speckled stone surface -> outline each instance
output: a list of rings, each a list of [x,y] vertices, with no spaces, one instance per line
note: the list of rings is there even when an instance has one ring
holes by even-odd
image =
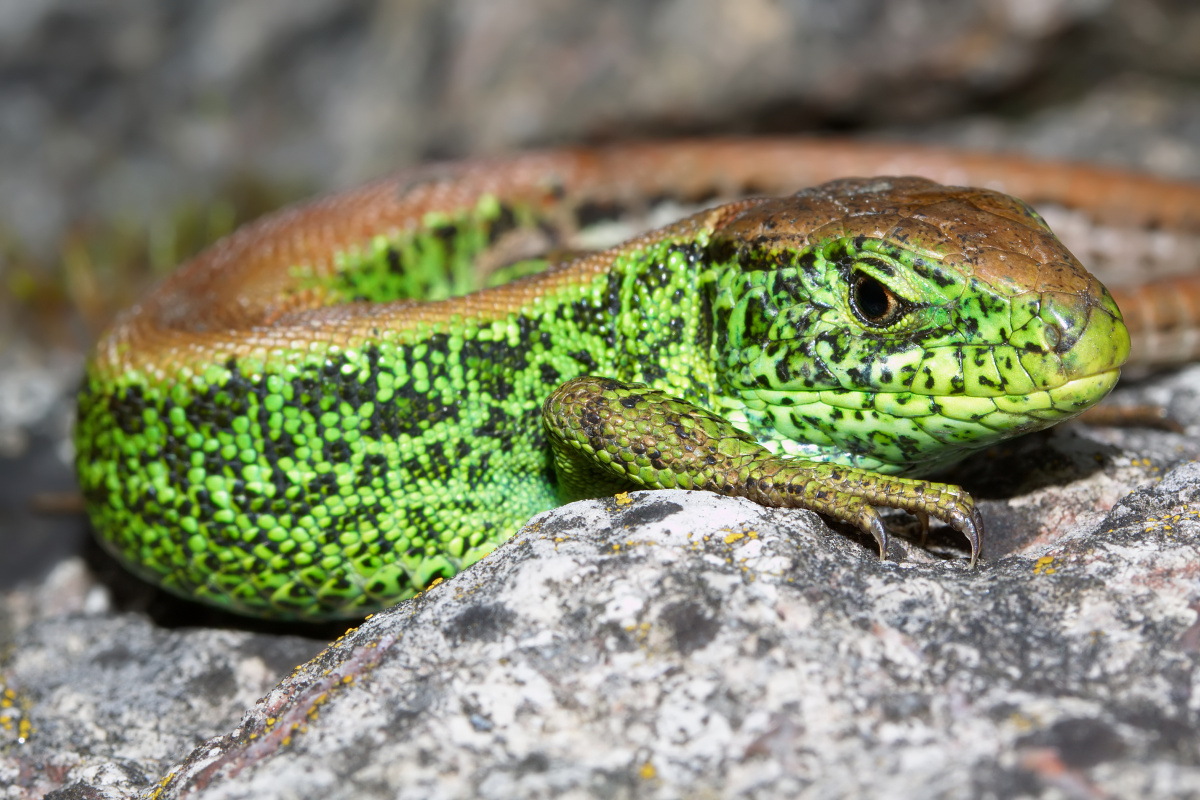
[[[896,561],[878,562],[866,548],[830,532],[808,512],[784,513],[703,494],[639,493],[617,500],[583,502],[542,516],[478,567],[369,621],[278,687],[249,712],[238,729],[195,750],[167,785],[164,797],[692,797],[696,796],[803,797],[1200,797],[1200,721],[1196,565],[1200,556],[1200,465],[1188,464],[1123,500],[1104,517],[1061,539],[968,571],[957,561],[939,561],[912,547],[897,548]]]
[[[104,613],[102,600],[92,598],[92,607],[48,617],[26,627],[6,642],[0,674],[0,797],[38,798],[57,789],[59,797],[120,798],[136,796],[164,774],[172,761],[198,743],[237,724],[243,710],[270,689],[283,675],[318,652],[322,645],[309,639],[213,629],[167,630],[141,615]]]
[[[1154,22],[1145,0],[946,3],[940,0],[822,0],[818,2],[767,2],[763,0],[662,0],[656,3],[566,3],[550,0],[419,0],[400,4],[375,0],[193,0],[187,3],[137,0],[102,5],[58,0],[9,0],[0,6],[0,169],[5,179],[0,216],[32,249],[51,254],[61,234],[79,219],[125,217],[141,226],[162,226],[187,199],[209,202],[240,180],[262,178],[315,190],[360,181],[417,160],[600,137],[694,133],[802,130],[833,120],[859,120],[876,125],[921,121],[970,107],[978,94],[1006,92],[1048,69],[1068,32],[1087,41],[1117,27],[1122,48],[1106,54],[1108,63],[1145,62],[1136,44],[1169,41],[1184,55],[1196,40],[1183,25],[1122,26],[1110,5],[1135,6],[1139,19]]]

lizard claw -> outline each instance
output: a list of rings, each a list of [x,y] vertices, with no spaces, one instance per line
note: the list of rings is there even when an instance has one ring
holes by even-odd
[[[970,545],[971,555],[969,568],[974,568],[977,561],[980,544],[980,535],[984,529],[982,515],[977,507],[972,504],[969,508],[969,513],[959,508],[954,508],[948,513],[945,521],[967,538]]]
[[[977,561],[984,525],[981,513],[974,505],[950,508],[944,515],[938,515],[941,519],[966,537],[969,543],[971,554],[969,568],[974,568]],[[880,560],[885,560],[889,540],[886,528],[877,510],[865,502],[853,511],[853,524],[862,531],[870,534],[878,545]],[[927,532],[929,516],[928,512],[919,509],[911,512],[918,518],[923,538]]]
[[[877,510],[866,502],[862,502],[860,506],[854,510],[853,524],[861,530],[870,534],[874,539],[879,549],[880,560],[885,560],[889,539],[886,528]]]
[[[917,521],[920,538],[920,545],[924,547],[927,541],[929,529],[929,514],[923,510],[918,509],[912,512]]]

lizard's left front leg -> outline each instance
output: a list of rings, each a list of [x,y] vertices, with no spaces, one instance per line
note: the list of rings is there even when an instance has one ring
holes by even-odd
[[[766,506],[809,509],[849,523],[870,534],[878,544],[883,558],[889,537],[875,507],[894,508],[941,519],[966,536],[971,548],[971,567],[976,563],[984,523],[970,496],[958,486],[883,475],[862,469],[775,455],[715,413],[641,385],[587,376],[565,382],[548,397],[543,406],[543,420],[554,454],[561,494],[565,500],[602,496],[628,487],[708,490],[724,495],[745,497]]]

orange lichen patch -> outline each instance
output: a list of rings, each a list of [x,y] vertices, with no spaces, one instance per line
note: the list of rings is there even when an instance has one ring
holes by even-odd
[[[29,715],[32,703],[19,695],[17,691],[10,687],[0,677],[0,735],[0,741],[9,740],[19,745],[28,742],[34,731]]]
[[[1200,506],[1189,504],[1183,506],[1181,511],[1167,515],[1157,515],[1149,517],[1144,521],[1143,531],[1147,533],[1158,532],[1173,535],[1177,527],[1182,523],[1200,520]]]
[[[1049,575],[1054,574],[1057,570],[1052,565],[1056,558],[1052,556],[1043,556],[1036,561],[1034,567],[1034,574],[1040,574]]]

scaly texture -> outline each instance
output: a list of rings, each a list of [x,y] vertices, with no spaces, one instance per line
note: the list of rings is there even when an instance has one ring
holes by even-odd
[[[626,384],[609,379],[582,377],[566,382],[551,394],[544,407],[544,422],[555,456],[555,467],[561,499],[583,499],[619,490],[630,484],[649,489],[701,489],[729,496],[744,496],[766,506],[815,510],[849,522],[874,536],[883,558],[888,544],[887,531],[874,505],[880,505],[943,519],[968,537],[971,547],[971,566],[975,565],[983,523],[969,496],[958,487],[890,476],[853,467],[776,455],[714,413],[638,384]]]
[[[1026,205],[991,191],[944,188],[920,179],[840,181],[784,198],[744,201],[706,211],[602,253],[557,261],[541,274],[464,296],[451,295],[545,265],[529,258],[548,246],[565,197],[562,177],[527,165],[520,181],[465,190],[461,174],[408,182],[402,196],[434,195],[394,218],[320,228],[321,205],[287,214],[236,235],[180,272],[115,326],[98,345],[81,396],[77,440],[80,480],[101,540],[140,573],[174,591],[247,613],[310,618],[357,615],[394,602],[484,556],[533,514],[561,502],[552,441],[564,475],[582,460],[595,477],[578,496],[638,485],[696,486],[824,512],[858,525],[885,543],[874,505],[940,515],[978,542],[982,524],[962,490],[886,475],[926,472],[1000,440],[1075,415],[1109,391],[1130,346],[1116,305]],[[547,400],[565,382],[588,374],[622,382],[614,399],[642,438],[597,430],[586,413],[554,414]],[[700,474],[663,456],[687,449],[678,434],[694,422],[738,447],[721,473]]]

